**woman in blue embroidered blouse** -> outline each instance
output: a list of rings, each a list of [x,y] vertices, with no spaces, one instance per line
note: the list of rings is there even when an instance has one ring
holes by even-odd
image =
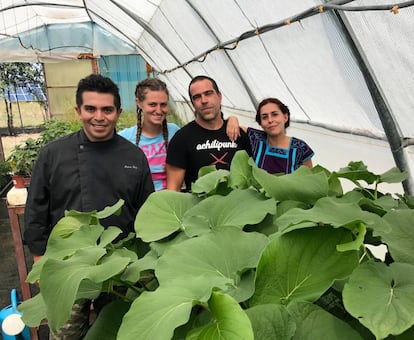
[[[286,129],[289,125],[290,121],[290,112],[287,106],[278,99],[274,98],[266,98],[260,102],[257,109],[256,118],[257,123],[262,127],[263,131],[248,127],[247,132],[252,148],[253,158],[257,166],[271,173],[283,173],[287,174],[293,172],[302,165],[312,168],[312,158],[314,153],[307,143],[300,139],[286,135]]]

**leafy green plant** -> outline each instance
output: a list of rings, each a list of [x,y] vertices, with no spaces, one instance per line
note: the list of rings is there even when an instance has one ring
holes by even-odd
[[[86,339],[323,339],[384,339],[393,336],[412,338],[414,319],[414,265],[413,196],[382,194],[378,189],[381,183],[399,183],[407,176],[396,168],[379,175],[369,172],[363,162],[354,162],[334,173],[320,166],[310,169],[302,167],[290,175],[271,175],[257,167],[244,151],[236,153],[229,171],[204,168],[190,193],[163,191],[152,193],[137,215],[135,222],[136,233],[117,243],[112,242],[121,231],[115,227],[104,229],[98,220],[118,211],[122,202],[103,211],[87,213],[68,211],[54,228],[44,257],[34,265],[28,277],[28,282],[40,281],[40,293],[19,306],[26,324],[37,327],[46,318],[52,331],[63,325],[70,315],[71,306],[79,299],[94,299],[102,292],[115,292],[118,299],[105,307],[87,334]],[[388,245],[385,258],[373,253],[368,246]],[[351,180],[356,188],[344,194],[340,179]],[[129,288],[125,296],[118,295],[117,285]],[[137,245],[141,240],[150,246],[148,250]]]
[[[79,125],[62,120],[51,119],[44,122],[41,126],[42,131],[40,133],[40,137],[41,145],[43,146],[48,143],[58,138],[66,135],[79,129]]]
[[[38,139],[28,138],[23,144],[19,144],[14,147],[6,161],[9,163],[12,175],[20,175],[26,177],[30,177],[32,170],[34,164],[38,156],[38,154],[42,145],[41,141]]]
[[[123,111],[120,116],[117,123],[116,129],[117,131],[121,131],[122,129],[137,125],[137,115],[135,112],[127,111]]]
[[[33,167],[41,148],[48,143],[56,138],[61,137],[73,131],[74,131],[72,125],[66,121],[54,120],[45,121],[41,126],[42,131],[37,139],[29,138],[22,144],[16,145],[11,151],[10,155],[5,161],[7,165],[3,165],[14,175],[20,175],[26,177],[30,177],[32,172]]]

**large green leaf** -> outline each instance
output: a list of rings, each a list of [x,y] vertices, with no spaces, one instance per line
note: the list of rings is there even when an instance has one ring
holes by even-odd
[[[97,283],[107,280],[120,272],[126,267],[129,262],[129,258],[116,256],[112,256],[102,264],[97,264],[98,260],[106,253],[105,249],[96,248],[87,248],[78,250],[73,257],[66,260],[61,260],[49,259],[45,262],[40,277],[42,295],[47,307],[47,315],[49,327],[54,331],[64,324],[70,315],[71,308],[75,301],[78,289],[83,279],[88,279]]]
[[[312,340],[316,339],[343,340],[343,339],[350,340],[362,340],[362,336],[345,322],[337,318],[317,305],[307,302],[297,302],[291,304],[287,307],[290,315],[292,316],[295,321],[297,327],[295,335],[292,339],[297,340]]]
[[[196,304],[204,304],[209,300],[212,290],[219,288],[226,291],[238,301],[246,299],[252,294],[254,287],[254,272],[250,269],[256,267],[262,252],[268,241],[265,236],[257,233],[247,233],[235,228],[228,227],[176,244],[165,250],[157,263],[156,274],[161,286],[156,291],[149,293],[144,293],[134,301],[129,311],[125,316],[117,339],[171,339],[174,329],[186,323],[189,319],[192,307]]]
[[[383,263],[370,261],[362,264],[354,271],[345,286],[343,292],[343,299],[346,310],[356,318],[374,334],[377,339],[385,339],[389,334],[397,335],[402,333],[414,325],[414,266],[406,263],[393,263],[388,266]]]
[[[241,229],[248,224],[256,224],[263,220],[266,214],[276,214],[276,202],[272,199],[267,199],[261,194],[254,190],[249,189],[245,190],[236,189],[226,196],[214,196],[205,199],[187,211],[183,217],[183,224],[186,235],[192,237],[209,231],[218,227],[233,226],[237,227]]]
[[[40,274],[44,264],[46,262],[47,258],[46,256],[43,256],[41,259],[36,262],[34,262],[32,268],[28,274],[26,278],[26,282],[34,284],[40,279]]]
[[[284,305],[270,304],[262,304],[250,308],[245,311],[251,321],[254,333],[255,339],[274,339],[287,340],[292,338],[296,330],[296,324],[290,316],[285,306]]]
[[[380,175],[380,181],[378,182],[389,183],[400,183],[408,177],[408,173],[406,171],[402,171],[395,167],[394,167]]]
[[[47,259],[51,258],[60,260],[73,255],[78,250],[84,248],[95,247],[104,230],[103,226],[93,225],[85,225],[73,232],[70,237],[63,238],[57,235],[53,238],[49,239],[45,254],[40,261],[36,262],[33,266],[27,277],[27,282],[33,283],[39,280],[43,266]]]
[[[137,260],[132,263],[128,265],[121,278],[124,281],[128,282],[133,283],[137,282],[140,278],[142,272],[151,269],[155,269],[157,258],[155,251],[151,250],[142,258]]]
[[[310,204],[312,204],[322,197],[327,196],[329,189],[328,178],[324,172],[313,173],[309,168],[303,166],[294,172],[295,173],[280,176],[276,176],[268,173],[265,170],[253,167],[253,176],[266,192],[266,194],[278,201],[291,200],[304,202]]]
[[[117,238],[122,232],[122,231],[120,228],[116,227],[109,227],[105,229],[100,237],[99,241],[99,245],[103,247],[107,246],[109,244]]]
[[[266,235],[267,236],[272,235],[278,231],[278,228],[275,222],[277,215],[275,215],[267,214],[263,220],[260,223],[246,226],[243,230],[248,231],[254,231],[262,233]],[[278,204],[277,208],[277,212],[278,212],[279,206]]]
[[[70,216],[65,216],[59,220],[52,230],[49,239],[52,239],[56,237],[65,237],[71,234],[75,231],[79,229],[83,225],[89,225],[91,218],[89,214],[83,214],[81,215],[79,214],[75,216],[69,215]]]
[[[342,185],[338,177],[335,173],[332,173],[328,170],[320,165],[315,165],[312,169],[312,173],[324,172],[328,178],[329,190],[329,195],[332,196],[339,196],[343,194],[343,190]]]
[[[102,292],[103,284],[102,282],[94,282],[88,279],[83,279],[85,280],[82,280],[79,286],[76,296],[76,300],[83,299],[87,299],[91,300],[97,298],[100,294]]]
[[[135,252],[125,248],[115,248],[117,249],[112,249],[108,250],[107,255],[107,256],[102,259],[101,263],[103,263],[109,259],[113,256],[116,256],[128,258],[131,263],[137,260],[138,258],[136,253]]]
[[[367,166],[361,161],[356,162],[349,162],[348,166],[340,169],[336,174],[339,177],[348,179],[355,183],[360,180],[364,180],[367,184],[371,184],[378,180],[379,180],[380,176],[373,173],[367,170]]]
[[[171,238],[158,241],[155,241],[150,244],[151,249],[156,253],[158,257],[162,255],[166,249],[167,249],[172,246],[172,245],[177,244],[189,239],[189,238],[184,232],[180,232],[180,233],[174,235],[174,238]]]
[[[215,165],[208,165],[201,167],[198,172],[198,176],[199,178],[204,176],[210,173],[217,171],[217,169]]]
[[[217,186],[221,183],[227,183],[230,172],[227,170],[220,169],[206,174],[198,178],[196,182],[192,183],[191,188],[192,193],[200,195],[204,194],[209,195],[215,193]]]
[[[30,327],[38,327],[41,323],[41,322],[47,318],[46,311],[46,307],[43,298],[40,292],[33,297],[29,299],[24,301],[18,306],[18,310],[23,313],[22,318],[23,322]]]
[[[379,233],[383,242],[387,244],[389,252],[394,260],[398,262],[406,262],[414,265],[414,210],[410,209],[406,209],[402,210],[392,210],[383,217],[391,226],[392,232],[388,233],[384,232]]]
[[[124,201],[123,199],[119,199],[114,205],[105,207],[103,210],[99,211],[96,213],[96,217],[101,220],[102,219],[106,218],[113,215],[120,215],[122,210],[121,211],[123,204],[124,206]]]
[[[248,164],[249,156],[245,150],[237,151],[232,160],[230,168],[230,172],[229,185],[233,188],[245,189],[250,187],[252,179],[252,166]]]
[[[169,340],[172,338],[175,328],[188,322],[192,307],[197,303],[206,303],[210,297],[211,293],[211,289],[206,289],[203,285],[203,278],[195,278],[191,281],[189,281],[187,286],[183,285],[181,287],[173,286],[164,289],[161,287],[153,292],[145,292],[135,299],[129,310],[125,315],[117,336],[117,340],[130,340],[134,339],[147,340]]]
[[[92,325],[87,334],[82,340],[116,340],[118,330],[122,322],[123,317],[129,309],[131,304],[127,302],[120,300],[116,300],[105,306],[99,314],[97,318]]]
[[[208,304],[209,309],[213,317],[213,321],[205,326],[191,331],[186,338],[186,340],[238,340],[242,339],[247,340],[253,340],[254,336],[252,326],[249,319],[238,303],[228,295],[217,292],[213,292]]]
[[[391,230],[387,222],[382,219],[378,215],[362,210],[358,204],[350,202],[346,199],[330,197],[324,197],[317,201],[313,208],[306,210],[295,208],[290,210],[279,217],[276,221],[280,231],[285,233],[297,229],[307,227],[312,227],[316,225],[330,225],[334,227],[346,227],[352,230],[359,227],[360,222],[364,224],[368,227],[377,231],[382,230],[386,232]]]
[[[291,209],[295,208],[308,209],[309,207],[308,205],[302,202],[298,201],[287,200],[285,201],[279,202],[277,205],[277,209],[276,214],[274,218],[277,219],[275,218],[279,217]]]
[[[85,225],[93,224],[99,225],[99,220],[107,217],[113,215],[118,215],[121,213],[121,209],[125,201],[121,199],[112,206],[106,206],[103,210],[99,211],[83,212],[72,210],[65,211],[65,216],[59,220],[52,230],[51,234],[49,239],[53,239],[57,236],[62,237],[66,237],[74,232],[80,228],[80,226]]]
[[[384,214],[392,209],[398,208],[398,201],[395,199],[390,195],[384,195],[379,198],[374,200],[367,198],[362,198],[359,202],[360,207],[364,210],[367,211],[374,213],[380,216],[383,216]]]
[[[358,255],[356,251],[340,252],[336,250],[337,244],[346,243],[352,239],[351,232],[343,228],[335,229],[327,226],[317,228],[296,230],[272,240],[263,253],[257,269],[256,290],[250,301],[252,306],[266,303],[287,304],[293,301],[303,300],[308,301],[314,301],[322,295],[332,284],[336,280],[346,278],[358,264]]]
[[[257,266],[263,250],[268,243],[268,238],[260,233],[247,233],[232,227],[219,229],[215,231],[196,238],[191,239],[175,245],[165,251],[158,261],[155,273],[161,286],[173,286],[190,285],[194,277],[203,277],[205,286],[211,288],[218,287],[235,298],[239,302],[246,300],[253,294],[254,286],[254,275],[251,275],[251,269]]]
[[[157,241],[166,237],[179,230],[183,230],[182,222],[182,218],[185,212],[194,205],[198,201],[193,194],[177,192],[166,190],[162,190],[151,194],[139,211],[135,220],[135,229],[137,236],[147,242]]]
[[[71,237],[63,238],[58,237],[53,239],[49,240],[45,254],[45,256],[49,258],[60,259],[73,255],[78,249],[93,247],[97,246],[99,239],[104,231],[104,229],[102,226],[94,225],[85,225],[71,235]]]

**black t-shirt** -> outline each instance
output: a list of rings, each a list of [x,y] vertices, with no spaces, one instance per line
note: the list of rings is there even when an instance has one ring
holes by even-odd
[[[215,165],[217,169],[230,169],[230,164],[235,153],[240,150],[246,150],[251,156],[251,147],[247,135],[244,131],[240,130],[241,136],[234,142],[230,141],[226,133],[227,120],[219,130],[209,130],[202,127],[194,121],[192,121],[179,130],[169,142],[166,163],[186,170],[185,177],[185,182],[187,190],[191,190],[191,183],[195,181],[198,177],[198,172],[201,167],[208,165]]]

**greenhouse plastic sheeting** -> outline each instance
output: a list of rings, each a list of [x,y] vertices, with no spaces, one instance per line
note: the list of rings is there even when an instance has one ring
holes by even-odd
[[[412,146],[414,134],[414,1],[396,3],[384,0],[347,1],[235,0],[150,0],[112,0],[32,1],[0,0],[0,61],[33,61],[50,62],[77,58],[80,53],[92,53],[95,57],[118,54],[140,54],[153,68],[156,75],[168,84],[171,97],[177,104],[178,111],[186,121],[193,118],[187,92],[189,82],[194,75],[206,74],[216,79],[223,94],[223,111],[227,114],[236,114],[244,125],[257,126],[254,120],[256,104],[266,96],[276,96],[290,107],[292,122],[325,128],[337,132],[385,140],[395,137],[390,151],[405,170],[409,171],[414,159]],[[372,78],[376,90],[367,81],[367,74]]]

